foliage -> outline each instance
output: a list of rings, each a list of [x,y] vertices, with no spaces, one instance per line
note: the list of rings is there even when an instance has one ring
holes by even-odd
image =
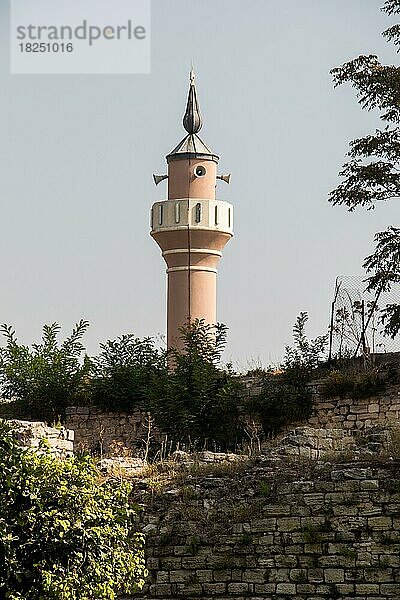
[[[109,340],[105,343],[100,345],[101,351],[99,355],[92,360],[92,378],[91,385],[92,399],[95,404],[110,410],[125,411],[129,412],[137,408],[143,408],[149,405],[149,393],[153,380],[165,372],[165,353],[156,348],[154,339],[148,337],[142,340],[131,334],[125,334],[114,340]]]
[[[400,66],[383,65],[374,54],[356,58],[331,71],[335,87],[344,83],[351,83],[356,90],[358,100],[363,109],[379,111],[384,126],[373,134],[351,141],[348,155],[350,159],[343,167],[339,175],[344,178],[337,188],[330,193],[329,200],[333,205],[344,205],[351,211],[360,206],[370,210],[378,203],[386,200],[400,197]],[[400,281],[400,267],[399,254],[400,230],[390,226],[385,232],[377,233],[375,238],[377,242],[375,253],[365,259],[364,266],[368,273],[374,273],[366,279],[369,291],[373,290],[377,292],[390,290],[392,284]],[[385,326],[384,333],[394,338],[400,330],[400,308],[398,304],[388,304],[382,313],[382,321]],[[392,41],[399,52],[400,44],[400,24],[395,24],[383,33],[387,40]],[[389,15],[400,15],[400,0],[386,0],[382,10]],[[386,257],[381,256],[382,249],[386,252]]]
[[[170,349],[168,353],[169,370],[167,366],[167,353],[157,348],[155,340],[151,338],[140,339],[129,333],[102,344],[100,354],[90,360],[86,357],[81,362],[80,357],[84,350],[80,341],[88,325],[86,321],[80,321],[66,340],[59,346],[57,341],[60,325],[44,325],[42,343],[29,347],[18,344],[14,330],[6,325],[2,329],[7,341],[6,347],[0,350],[0,380],[5,398],[17,398],[13,406],[14,412],[23,417],[46,419],[51,422],[64,417],[65,406],[85,404],[91,402],[108,410],[132,412],[137,409],[150,411],[157,426],[168,435],[170,442],[188,444],[194,449],[210,444],[225,448],[234,446],[238,435],[237,392],[240,385],[229,365],[224,369],[219,365],[226,342],[226,326],[219,324],[215,326],[207,325],[202,321],[195,321],[181,329],[182,349]],[[7,416],[11,405],[7,404],[2,409]]]
[[[308,314],[302,311],[297,318],[293,328],[293,335],[294,343],[293,347],[286,346],[284,359],[281,367],[284,371],[287,381],[300,385],[309,381],[312,374],[322,361],[327,342],[327,335],[319,336],[313,340],[309,340],[305,333],[305,326],[308,320]]]
[[[170,371],[153,383],[153,412],[156,423],[175,443],[192,445],[192,449],[202,447],[208,443],[213,443],[222,448],[233,447],[238,431],[237,392],[240,385],[229,366],[224,370],[220,365],[221,356],[225,347],[227,327],[221,324],[208,325],[202,320],[196,320],[180,329],[182,345],[182,349],[170,349],[169,354]]]
[[[262,391],[259,397],[251,400],[249,408],[260,414],[265,432],[277,432],[287,424],[308,418],[312,410],[312,404],[311,391],[307,385],[322,360],[327,341],[327,336],[320,336],[311,341],[307,338],[305,332],[305,326],[308,319],[308,314],[302,311],[297,318],[293,328],[294,347],[286,346],[284,359],[278,371],[271,371],[266,376],[263,382]]]
[[[376,247],[375,252],[366,258],[363,265],[367,273],[372,273],[366,280],[368,285],[367,287],[368,291],[374,291],[378,294],[382,292],[389,291],[392,285],[400,283],[400,228],[392,227],[388,227],[386,231],[375,234]],[[384,332],[393,338],[397,335],[400,329],[400,304],[388,304],[384,310],[381,318],[384,325],[385,325]]]
[[[101,482],[90,458],[84,455],[62,460],[51,455],[43,445],[39,452],[19,447],[8,425],[0,420],[0,553],[0,597],[9,600],[48,600],[114,600],[120,592],[130,593],[142,586],[145,575],[142,536],[133,532],[135,508],[129,501],[131,489],[129,483]]]
[[[346,397],[350,397],[354,399],[368,398],[378,393],[384,389],[384,384],[375,369],[365,371],[348,370],[342,371],[332,371],[325,380],[321,391],[323,396],[327,398],[338,397],[342,398]]]
[[[44,326],[41,343],[36,343],[29,347],[18,343],[15,332],[12,327],[4,325],[0,328],[6,340],[6,346],[0,349],[0,383],[2,394],[5,398],[14,399],[18,406],[19,410],[29,417],[43,419],[51,422],[64,414],[65,407],[69,405],[80,405],[86,403],[88,375],[90,366],[89,360],[86,356],[81,360],[84,349],[80,342],[88,327],[88,322],[81,320],[73,329],[71,334],[59,346],[57,339],[61,327],[56,323]]]
[[[360,56],[331,71],[335,87],[344,83],[351,83],[356,90],[358,100],[363,109],[379,111],[381,120],[385,123],[385,127],[371,135],[350,142],[349,161],[344,166],[340,175],[345,179],[330,195],[329,199],[334,205],[343,204],[353,211],[359,205],[371,210],[377,202],[400,196],[400,179],[398,173],[400,165],[400,67],[392,65],[383,65],[374,54],[367,56]],[[383,9],[388,15],[396,15],[400,13],[400,0],[390,0],[385,2]],[[399,33],[399,25],[395,25],[382,34],[389,40],[393,41],[396,46],[400,44]]]

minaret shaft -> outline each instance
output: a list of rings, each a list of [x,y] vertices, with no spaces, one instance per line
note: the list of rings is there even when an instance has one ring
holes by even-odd
[[[186,111],[183,123],[189,133],[167,157],[168,167],[168,199],[154,204],[152,208],[151,223],[151,234],[161,249],[167,268],[168,287],[167,298],[167,347],[181,348],[181,342],[179,329],[190,321],[201,318],[208,324],[215,324],[217,320],[216,309],[217,266],[222,254],[222,250],[233,235],[233,207],[228,202],[217,200],[215,195],[218,159],[196,134],[201,126],[201,120],[194,83],[194,77],[192,73]]]

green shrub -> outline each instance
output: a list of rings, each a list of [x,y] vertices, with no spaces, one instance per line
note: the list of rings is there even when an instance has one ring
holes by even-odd
[[[169,354],[169,361],[173,368],[153,381],[151,392],[152,396],[152,413],[159,428],[176,444],[185,445],[189,450],[202,449],[206,445],[212,448],[221,449],[233,448],[242,434],[239,428],[238,403],[237,397],[241,384],[229,366],[222,368],[220,364],[221,356],[226,344],[226,328],[223,324],[208,325],[202,320],[196,320],[180,330],[183,349],[170,349]]]
[[[286,346],[284,359],[279,370],[274,372],[271,368],[264,379],[261,393],[258,397],[252,398],[248,404],[250,412],[256,412],[260,415],[265,433],[275,433],[288,424],[304,420],[311,416],[313,405],[311,392],[308,385],[321,361],[327,340],[327,336],[320,336],[312,340],[308,340],[305,334],[305,325],[308,319],[307,313],[302,312],[297,318],[293,328],[294,343],[293,347]]]
[[[155,340],[151,338],[140,339],[131,334],[125,334],[114,340],[109,340],[105,343],[100,345],[101,351],[99,355],[92,359],[91,374],[91,398],[93,403],[109,411],[123,411],[130,412],[139,408],[148,409],[150,395],[150,389],[155,379],[166,374],[165,352],[158,349],[155,344]]]
[[[119,593],[130,593],[142,587],[146,573],[144,562],[142,536],[133,532],[135,508],[130,502],[131,486],[127,483],[101,482],[94,465],[89,457],[83,456],[62,460],[50,455],[43,444],[39,452],[18,446],[8,425],[0,420],[0,597],[9,600],[84,600],[115,599]]]
[[[322,388],[322,395],[327,398],[338,397],[342,398],[347,397],[355,399],[361,399],[370,397],[378,393],[384,389],[384,384],[375,369],[367,371],[345,371],[332,371],[326,379]]]
[[[1,391],[4,398],[13,399],[14,406],[5,406],[5,412],[9,411],[27,418],[41,419],[50,422],[63,417],[66,406],[87,404],[88,395],[88,381],[90,362],[80,341],[88,328],[88,322],[81,320],[74,328],[71,334],[59,346],[57,338],[61,328],[57,323],[43,326],[42,342],[33,344],[31,348],[18,344],[15,332],[10,326],[2,325],[1,330],[6,340],[6,346],[0,349],[0,381]]]
[[[287,383],[284,375],[275,375],[265,379],[260,395],[250,402],[250,407],[252,411],[257,411],[260,415],[265,434],[274,434],[278,432],[286,425],[305,420],[311,416],[313,405],[311,392],[306,386]]]

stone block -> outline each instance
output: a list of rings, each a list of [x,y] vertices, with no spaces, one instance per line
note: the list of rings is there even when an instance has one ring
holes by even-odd
[[[156,583],[159,584],[165,583],[169,583],[170,581],[169,576],[170,578],[170,572],[168,571],[158,571],[156,575]]]
[[[291,512],[291,506],[287,504],[268,504],[263,508],[263,512],[268,516],[272,516],[276,517],[283,516],[290,516]]]
[[[197,596],[201,596],[203,591],[202,586],[201,584],[193,583],[187,583],[185,584],[177,584],[178,586],[178,590],[180,590],[185,593],[185,598],[191,596],[189,595]]]
[[[203,586],[204,593],[212,595],[224,594],[226,591],[226,586],[227,584],[223,582],[220,582],[216,583],[204,583]]]
[[[267,518],[265,519],[255,519],[250,522],[250,526],[251,532],[271,532],[276,530],[276,519],[272,518]]]
[[[287,518],[278,518],[277,521],[277,527],[278,531],[283,532],[290,532],[299,530],[301,527],[301,521],[299,517],[289,517]]]
[[[379,485],[379,481],[377,480],[365,480],[367,481],[362,481],[360,482],[360,486],[361,490],[369,490],[367,491],[374,490],[378,490],[380,486]]]
[[[350,596],[352,599],[354,596],[354,588],[355,588],[354,584],[344,583],[340,583],[336,584],[336,589],[338,593],[344,596]]]
[[[311,584],[307,583],[297,583],[296,588],[297,594],[306,595],[307,597],[314,592],[315,588],[315,586]]]
[[[293,568],[297,566],[297,558],[296,556],[286,555],[276,555],[274,561],[275,559],[275,565],[278,567],[286,567]]]
[[[372,517],[368,518],[368,525],[373,529],[383,530],[387,529],[391,529],[392,525],[392,517],[380,516],[378,517]]]
[[[169,584],[156,584],[150,586],[150,593],[154,596],[158,597],[163,596],[171,596],[172,592],[171,585]]]
[[[279,594],[284,594],[296,596],[296,585],[291,583],[278,583],[276,589],[276,593]]]
[[[324,581],[324,570],[320,568],[313,568],[308,570],[308,581],[314,583],[319,583]]]
[[[332,481],[356,480],[371,479],[371,470],[368,468],[361,468],[355,467],[353,468],[343,469],[332,471],[331,475]]]
[[[173,583],[184,583],[187,579],[190,573],[186,570],[180,569],[182,570],[173,570],[169,571],[170,582]]]
[[[182,557],[182,568],[185,569],[207,569],[208,565],[206,556],[196,556],[194,557]]]
[[[229,583],[228,586],[228,593],[233,594],[242,593],[246,593],[249,591],[249,587],[247,583],[239,582],[241,583]]]
[[[256,539],[257,540],[252,540],[256,543],[259,542],[257,543],[261,546],[268,546],[272,545],[274,540],[273,535],[264,534]],[[263,548],[263,552],[265,551]]]
[[[179,557],[175,557],[165,556],[167,557],[162,557],[160,558],[161,568],[167,570],[169,570],[180,569],[182,565],[182,559]]]
[[[324,570],[324,578],[326,583],[343,583],[344,581],[344,570],[342,569],[336,569],[328,568]]]
[[[215,582],[230,581],[232,580],[232,573],[231,569],[223,569],[219,570],[214,570],[213,577]]]
[[[202,570],[196,570],[196,574],[197,578],[200,583],[205,583],[212,582],[213,580],[213,571],[209,569],[205,570],[201,569]]]
[[[309,493],[305,494],[304,495],[303,499],[305,504],[310,506],[314,508],[321,507],[324,503],[324,494],[322,493]]]
[[[255,584],[254,587],[254,592],[258,594],[272,594],[274,593],[276,589],[276,585],[273,583],[266,583],[262,584]]]
[[[264,583],[266,580],[265,573],[265,569],[246,569],[243,573],[242,578],[244,582],[253,583]]]

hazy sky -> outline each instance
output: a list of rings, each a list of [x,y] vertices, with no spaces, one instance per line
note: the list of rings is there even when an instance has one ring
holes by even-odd
[[[1,35],[0,40],[0,195],[1,217],[0,254],[0,321],[14,325],[21,341],[29,343],[38,339],[44,322],[59,321],[66,333],[81,316],[92,323],[85,342],[90,354],[97,353],[99,342],[130,331],[141,337],[165,332],[165,266],[156,243],[149,237],[149,210],[153,202],[165,198],[165,182],[155,188],[151,173],[165,173],[165,156],[185,135],[181,123],[186,100],[190,62],[195,61],[199,100],[205,122],[200,136],[221,157],[219,173],[232,172],[231,185],[218,184],[219,197],[235,204],[235,236],[224,251],[218,274],[218,318],[230,327],[227,357],[243,368],[256,362],[268,363],[280,359],[284,345],[291,341],[291,326],[301,309],[310,312],[309,335],[326,333],[335,277],[342,274],[361,274],[362,258],[373,250],[372,234],[400,221],[398,201],[383,205],[374,211],[349,213],[327,203],[328,192],[338,184],[337,176],[350,139],[371,132],[379,123],[376,115],[362,112],[350,87],[333,90],[329,69],[358,55],[376,53],[386,62],[399,63],[392,46],[384,41],[380,32],[393,21],[379,11],[381,0],[152,0],[152,71],[150,75],[10,75],[8,40],[9,7],[7,0],[0,0]]]

